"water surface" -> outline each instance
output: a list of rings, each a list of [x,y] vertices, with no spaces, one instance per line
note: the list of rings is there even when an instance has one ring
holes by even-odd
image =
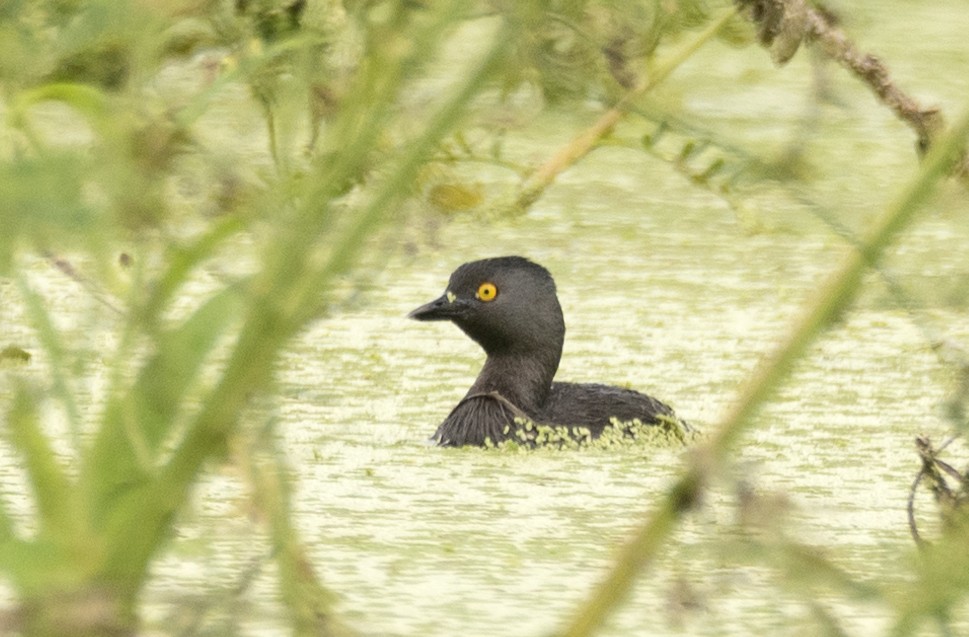
[[[352,299],[309,327],[283,356],[271,409],[293,476],[295,516],[325,584],[339,596],[338,615],[365,635],[540,635],[554,629],[602,576],[619,547],[684,465],[684,449],[662,448],[515,453],[430,448],[424,442],[470,384],[484,357],[453,325],[407,322],[405,313],[442,292],[450,272],[463,261],[504,254],[523,254],[547,266],[557,279],[568,330],[559,379],[627,385],[660,396],[701,429],[711,430],[757,362],[776,345],[823,279],[851,248],[822,216],[854,232],[863,231],[914,171],[912,136],[859,85],[834,68],[828,70],[837,103],[825,103],[806,151],[813,177],[795,188],[763,185],[738,193],[748,207],[740,214],[719,195],[693,185],[668,164],[632,149],[600,150],[566,175],[523,218],[483,222],[470,216],[441,220],[431,210],[412,215],[407,245],[393,246],[384,268]],[[737,448],[729,471],[714,486],[702,508],[689,517],[604,635],[700,635],[797,634],[812,618],[811,601],[829,609],[857,634],[878,634],[891,618],[887,607],[853,599],[827,586],[787,586],[787,574],[748,540],[759,525],[740,525],[737,484],[743,482],[764,500],[747,514],[765,518],[764,533],[809,543],[852,576],[889,587],[901,582],[914,553],[904,514],[908,491],[918,465],[911,441],[920,432],[939,440],[949,430],[941,410],[954,386],[953,373],[932,348],[936,335],[969,343],[966,296],[969,209],[961,191],[949,186],[891,252],[886,267],[917,309],[906,312],[878,275],[869,275],[859,303],[816,343]],[[783,146],[806,111],[810,87],[809,59],[802,53],[786,69],[773,69],[765,55],[715,44],[682,69],[656,99],[700,115],[705,125],[743,146],[768,153]],[[247,510],[242,482],[230,466],[212,470],[147,591],[152,626],[197,591],[230,590],[269,549]],[[875,2],[850,19],[911,89],[955,113],[969,95],[964,69],[969,15],[891,2],[903,15],[886,15]],[[213,611],[237,613],[243,633],[265,634],[282,629],[270,565],[265,564],[241,601]],[[39,261],[34,274],[59,307],[58,319],[68,331],[91,325],[94,301]],[[548,156],[566,131],[596,115],[589,112],[540,118],[514,151],[533,158]],[[19,311],[7,308],[11,339],[31,339]],[[93,355],[112,341],[110,330],[84,329]],[[81,387],[95,397],[105,383],[95,372]],[[915,40],[926,51],[911,51],[913,23],[928,29]],[[616,134],[635,138],[645,127],[631,123]],[[501,193],[502,182],[484,177],[488,194]]]

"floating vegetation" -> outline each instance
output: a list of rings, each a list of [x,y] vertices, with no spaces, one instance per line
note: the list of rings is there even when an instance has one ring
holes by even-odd
[[[658,416],[657,422],[644,423],[638,419],[623,421],[613,418],[597,437],[588,427],[574,426],[537,424],[528,419],[516,418],[513,425],[507,425],[503,432],[507,437],[497,442],[488,439],[485,446],[491,448],[519,450],[540,448],[561,449],[608,449],[621,447],[644,446],[666,447],[683,445],[697,438],[697,433],[681,420],[665,416]]]
[[[482,185],[478,184],[452,183],[442,183],[431,187],[427,194],[427,199],[430,203],[443,212],[448,213],[471,209],[481,204],[484,198]]]
[[[0,364],[26,364],[30,362],[32,357],[28,351],[16,346],[11,345],[0,349]]]
[[[800,0],[740,0],[747,23],[723,2],[679,1],[510,3],[253,0],[198,2],[34,0],[0,4],[0,82],[4,151],[0,163],[0,275],[19,281],[3,309],[24,308],[30,341],[0,349],[12,390],[0,392],[5,454],[27,484],[0,493],[0,569],[5,591],[0,627],[20,635],[130,635],[142,630],[144,604],[169,540],[176,536],[206,474],[234,442],[254,434],[243,416],[254,398],[270,390],[280,354],[310,322],[332,307],[344,282],[369,259],[386,259],[374,240],[397,235],[409,225],[393,215],[415,190],[443,212],[528,210],[562,174],[624,134],[619,125],[630,119],[662,126],[631,147],[671,164],[698,187],[739,197],[738,175],[760,177],[759,152],[732,148],[672,91],[678,120],[652,117],[643,102],[707,42],[755,33],[779,65],[807,46],[842,67],[915,133],[922,169],[867,232],[806,307],[774,354],[756,369],[705,445],[667,492],[650,503],[655,513],[635,530],[597,589],[575,604],[573,619],[557,635],[592,635],[670,545],[670,538],[716,477],[728,473],[736,441],[754,427],[753,414],[824,331],[849,311],[866,274],[909,226],[943,174],[968,175],[969,114],[946,124],[941,109],[916,101],[893,82],[887,62],[857,47],[827,8]],[[805,589],[804,600],[830,634],[850,634],[837,625],[843,599],[873,588],[890,616],[885,635],[912,635],[933,621],[939,634],[959,634],[969,589],[966,543],[969,472],[946,462],[925,438],[918,486],[931,486],[945,531],[922,571],[904,568],[882,595],[857,575],[828,568],[808,550],[795,569],[826,577],[834,584],[820,595]],[[293,511],[284,450],[271,444],[272,426],[237,456],[272,551],[278,596],[294,635],[341,635]],[[488,446],[505,449],[648,448],[681,445],[697,437],[684,423],[670,418],[656,423],[614,422],[602,432],[516,420]],[[67,301],[25,273],[39,261],[97,302],[91,314],[110,346],[97,348],[107,373],[95,383],[75,363],[86,346],[56,312]],[[553,143],[542,127],[507,115],[531,87],[545,101],[584,117],[590,99],[602,100],[601,112],[579,130],[554,132],[568,140],[533,168],[526,148]],[[489,180],[457,170],[457,162],[501,168],[519,181],[504,201],[488,202]],[[211,278],[236,241],[253,242],[259,259],[245,275]],[[209,194],[201,206],[173,195],[192,185]],[[125,269],[124,295],[104,295],[119,267]],[[445,166],[449,174],[432,182],[419,179],[430,162]],[[265,126],[240,130],[248,111],[261,112]],[[965,400],[958,401],[948,417],[965,430]],[[433,76],[441,60],[452,77],[446,87]],[[847,168],[890,170],[891,163],[878,160]],[[213,279],[213,289],[198,295],[199,278]],[[470,144],[461,129],[487,133]],[[737,567],[761,566],[746,554]],[[549,241],[542,249],[566,250],[566,244]],[[959,268],[951,278],[963,299]],[[481,117],[494,102],[500,117]],[[45,365],[18,370],[39,356]],[[455,65],[468,50],[473,64]]]

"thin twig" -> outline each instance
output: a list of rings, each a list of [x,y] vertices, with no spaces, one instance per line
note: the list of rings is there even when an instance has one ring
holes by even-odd
[[[894,82],[887,67],[877,56],[859,51],[844,32],[834,24],[830,18],[813,8],[808,8],[807,33],[808,38],[817,42],[824,53],[850,71],[872,89],[881,101],[893,111],[897,117],[906,123],[916,132],[920,153],[926,152],[945,127],[943,117],[938,107],[921,105]]]
[[[119,316],[124,316],[125,312],[119,307],[99,285],[83,274],[67,259],[56,255],[48,251],[43,251],[44,256],[52,266],[78,284],[82,287],[97,301]]]
[[[926,542],[922,538],[919,532],[917,523],[915,517],[914,504],[918,486],[925,474],[924,465],[919,471],[911,486],[907,506],[907,515],[910,532],[917,546],[921,549],[926,546]]]

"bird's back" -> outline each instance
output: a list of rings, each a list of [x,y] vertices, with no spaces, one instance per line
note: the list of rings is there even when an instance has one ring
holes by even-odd
[[[585,383],[553,382],[551,391],[542,411],[535,418],[541,421],[569,426],[579,426],[588,428],[593,437],[597,437],[614,420],[620,422],[638,421],[644,424],[655,424],[662,420],[677,419],[672,408],[657,399],[633,390],[603,384]]]
[[[545,444],[562,445],[596,439],[615,422],[620,424],[637,423],[644,425],[674,425],[679,435],[692,430],[685,422],[679,420],[668,405],[647,395],[631,390],[608,385],[554,382],[546,402],[538,412],[528,414],[497,392],[474,393],[464,398],[443,421],[432,438],[440,446],[454,446],[499,444],[507,440],[530,446]]]

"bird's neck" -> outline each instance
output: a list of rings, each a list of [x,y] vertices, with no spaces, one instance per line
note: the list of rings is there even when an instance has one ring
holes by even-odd
[[[497,392],[531,416],[536,415],[548,397],[561,355],[561,347],[548,352],[506,352],[490,353],[482,369],[468,394]]]

